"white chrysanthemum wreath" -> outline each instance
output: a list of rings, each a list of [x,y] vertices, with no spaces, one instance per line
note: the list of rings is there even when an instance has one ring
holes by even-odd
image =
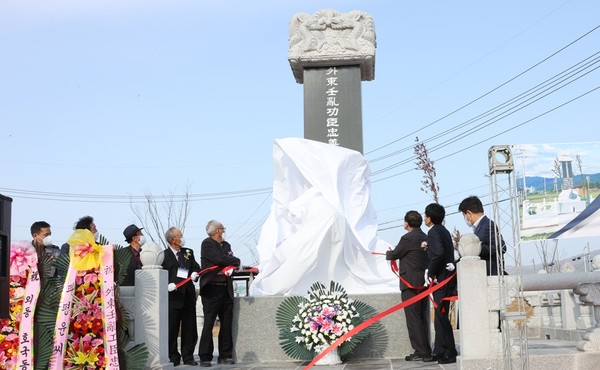
[[[328,290],[322,283],[317,282],[312,285],[306,297],[293,296],[286,299],[280,304],[276,314],[276,320],[279,331],[280,342],[285,353],[293,358],[301,360],[310,360],[338,339],[358,325],[375,314],[375,310],[363,302],[350,299],[341,284],[332,281]],[[368,328],[349,338],[338,347],[338,354],[343,358],[359,343],[372,333],[372,329]]]

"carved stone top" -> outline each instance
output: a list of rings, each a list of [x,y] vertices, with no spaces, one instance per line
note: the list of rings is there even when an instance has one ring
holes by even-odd
[[[164,259],[164,250],[159,246],[156,243],[150,242],[144,245],[140,253],[140,259],[143,265],[142,269],[161,269],[162,267],[161,265]]]
[[[600,306],[600,283],[581,283],[573,290],[575,294],[579,295],[579,299],[581,302],[591,304],[595,306]]]
[[[350,65],[359,65],[361,69],[361,80],[369,81],[374,79],[375,50],[376,46],[374,22],[370,15],[361,11],[352,11],[348,13],[342,13],[329,9],[319,11],[312,16],[306,13],[299,13],[293,16],[289,26],[290,33],[288,58],[295,78],[298,83],[303,83],[303,68],[318,67],[328,67]]]
[[[479,254],[480,256],[481,250],[481,243],[479,239],[475,234],[471,233],[467,233],[462,235],[460,239],[458,249],[461,259],[480,259]]]

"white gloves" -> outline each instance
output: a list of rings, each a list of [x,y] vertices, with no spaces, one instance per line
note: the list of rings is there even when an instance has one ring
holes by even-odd
[[[428,269],[426,269],[424,273],[424,282],[425,280],[424,286],[427,287],[428,287],[431,282],[431,280],[428,275]]]
[[[190,276],[192,281],[196,282],[197,281],[199,276],[198,272],[194,272],[196,271],[192,272]]]
[[[446,270],[450,271],[451,272],[455,270],[455,267],[453,263],[447,263],[446,266]]]
[[[176,286],[176,284],[175,283],[172,283],[168,284],[168,291],[171,292],[177,289]]]
[[[428,273],[428,269],[426,269],[424,275],[424,279],[425,281],[424,286],[427,287],[428,287],[434,283],[438,284],[437,278],[433,279],[429,277]]]

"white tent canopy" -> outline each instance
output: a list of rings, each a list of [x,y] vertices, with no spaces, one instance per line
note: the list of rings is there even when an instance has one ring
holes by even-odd
[[[582,238],[596,237],[600,236],[600,197],[596,197],[585,209],[572,220],[559,230],[548,237],[548,239]]]

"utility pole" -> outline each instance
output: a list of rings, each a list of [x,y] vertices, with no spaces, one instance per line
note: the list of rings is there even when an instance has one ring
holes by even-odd
[[[523,195],[523,199],[527,199],[527,190],[526,179],[525,170],[524,159],[527,158],[522,151],[518,151],[520,152],[516,153],[521,160],[522,166],[522,177]]]
[[[504,370],[528,370],[528,361],[527,318],[522,286],[521,241],[519,230],[519,211],[517,189],[512,151],[512,146],[492,146],[488,152],[491,204],[493,219],[498,230],[495,234],[496,255],[499,271],[504,271],[505,261],[515,266],[510,278],[500,273],[497,277],[498,281],[498,303],[501,326],[501,334],[503,350]],[[506,243],[506,254],[501,249],[503,239]],[[514,302],[516,306],[509,311],[508,306]],[[525,186],[525,175],[523,181]]]
[[[523,180],[522,178],[524,193],[524,199],[527,199],[527,192],[526,177],[525,170],[524,159],[526,158],[522,153],[520,156],[522,163],[522,172]]]

